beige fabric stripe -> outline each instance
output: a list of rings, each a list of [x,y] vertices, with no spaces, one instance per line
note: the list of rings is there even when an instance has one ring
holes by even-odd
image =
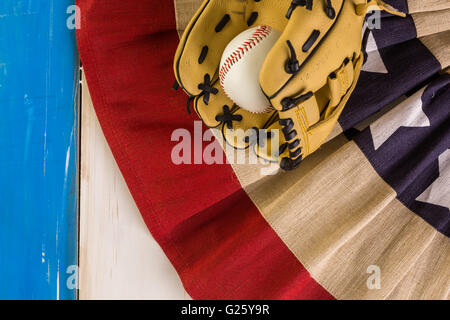
[[[396,200],[395,191],[381,179],[354,142],[349,142],[330,155],[331,150],[323,151],[312,162],[307,159],[299,170],[269,178],[258,184],[253,184],[246,190],[263,215],[280,237],[316,280],[338,299],[397,299],[410,297],[444,299],[448,297],[450,273],[449,263],[449,240]],[[381,290],[369,290],[365,284],[369,276],[366,271],[372,264],[381,268]],[[427,258],[431,253],[440,257],[431,263]]]
[[[201,0],[174,0],[175,9],[177,22],[177,29],[180,33],[180,36],[187,25],[189,21],[196,11],[200,6],[203,1]],[[437,11],[441,10],[450,9],[450,1],[446,0],[408,0],[408,9],[410,13],[416,13],[432,11]]]
[[[420,38],[420,40],[430,51],[436,58],[440,63],[443,69],[444,69],[450,66],[450,30],[443,32],[439,33]]]
[[[203,1],[201,0],[174,0],[175,11],[176,15],[176,20],[177,30],[180,37],[184,31],[190,20],[198,9]]]
[[[403,282],[411,285],[398,285],[396,289],[389,295],[389,299],[401,298],[408,299],[416,299],[439,298],[450,299],[450,277],[449,273],[450,267],[450,255],[441,253],[450,252],[450,247],[448,238],[438,236],[433,239],[433,243],[425,250],[417,263],[411,269],[402,281]],[[429,284],[442,284],[433,287]]]
[[[417,37],[421,37],[450,30],[450,8],[445,10],[427,12],[413,13],[412,16],[417,32]]]
[[[442,10],[450,8],[450,1],[446,0],[408,0],[408,9],[410,13],[422,12],[427,11],[433,11]]]

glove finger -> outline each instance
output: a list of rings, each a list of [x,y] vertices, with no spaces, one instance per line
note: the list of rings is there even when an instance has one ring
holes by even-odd
[[[242,16],[231,13],[243,7],[241,3],[237,1],[233,1],[205,0],[187,27],[181,39],[175,56],[174,67],[176,78],[181,87],[191,96],[200,94],[203,90],[198,87],[203,81],[206,74],[212,79],[217,72],[222,54],[227,44],[238,34],[248,27]]]
[[[270,52],[263,66],[260,76],[261,87],[279,113],[281,130],[279,139],[280,143],[279,162],[282,169],[291,170],[297,167],[304,158],[320,146],[328,127],[315,136],[309,135],[309,129],[325,118],[325,108],[329,107],[329,111],[340,102],[341,95],[345,93],[354,80],[353,69],[349,67],[341,72],[345,77],[334,77],[333,85],[337,88],[330,90],[327,85],[330,75],[344,65],[350,65],[350,60],[360,56],[362,25],[365,17],[356,15],[354,1],[334,0],[329,2],[321,1],[306,1],[304,6],[291,6],[288,14],[289,22],[279,40]],[[338,96],[331,102],[332,92]],[[347,72],[349,68],[353,72]],[[326,116],[332,113],[328,112]]]
[[[260,77],[261,86],[266,95],[271,99],[272,103],[282,109],[281,102],[285,97],[299,96],[301,93],[316,92],[326,84],[328,75],[336,70],[348,59],[353,60],[361,55],[363,26],[367,12],[371,10],[384,10],[403,17],[403,13],[396,12],[394,8],[390,7],[380,0],[350,0],[312,1],[304,1],[306,5],[292,5],[289,11],[290,15],[289,21],[279,40],[269,53],[261,70]]]
[[[281,108],[281,100],[286,97],[297,96],[303,92],[316,92],[326,84],[327,76],[340,66],[346,58],[351,58],[355,55],[359,56],[361,49],[361,33],[365,15],[357,16],[354,1],[334,0],[331,2],[334,14],[329,13],[331,9],[327,10],[323,1],[313,1],[311,11],[305,7],[298,7],[293,11],[288,24],[276,45],[271,50],[261,70],[260,79],[262,88],[265,93],[280,110]]]
[[[261,87],[279,113],[282,131],[287,147],[280,156],[280,166],[286,170],[294,169],[302,159],[318,149],[327,138],[355,87],[364,58],[362,51],[362,32],[366,13],[372,9],[394,12],[392,8],[387,6],[380,0],[367,1],[363,0],[334,0],[330,1],[306,1],[301,5],[291,6],[289,13],[290,20],[279,40],[268,55],[260,74]]]
[[[252,113],[236,106],[232,111],[232,114],[235,120],[224,122],[222,129],[224,140],[230,145],[237,149],[245,149],[254,144],[262,141],[260,139],[259,130],[265,128],[269,122],[270,123],[277,119],[277,112],[275,111],[263,113]]]

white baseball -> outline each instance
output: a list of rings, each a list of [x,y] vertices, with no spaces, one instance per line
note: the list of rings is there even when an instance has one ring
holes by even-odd
[[[261,89],[259,82],[259,74],[267,55],[282,33],[268,26],[263,25],[245,31],[240,34],[231,41],[226,48],[221,59],[219,75],[220,83],[224,91],[231,100],[240,107],[254,113],[270,112],[273,108]]]

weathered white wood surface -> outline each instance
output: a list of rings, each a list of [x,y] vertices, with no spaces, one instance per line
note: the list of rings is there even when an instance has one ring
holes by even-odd
[[[103,135],[90,98],[86,82],[82,82],[81,146],[80,219],[80,284],[79,299],[190,299],[185,291],[177,274],[159,246],[148,231],[121,174]]]

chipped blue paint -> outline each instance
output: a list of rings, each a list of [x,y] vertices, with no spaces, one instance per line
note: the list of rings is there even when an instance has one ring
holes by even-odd
[[[76,290],[67,287],[67,269],[77,263],[78,171],[78,58],[75,42],[75,32],[67,28],[67,9],[75,0],[0,0],[0,7],[0,299],[76,299]]]

